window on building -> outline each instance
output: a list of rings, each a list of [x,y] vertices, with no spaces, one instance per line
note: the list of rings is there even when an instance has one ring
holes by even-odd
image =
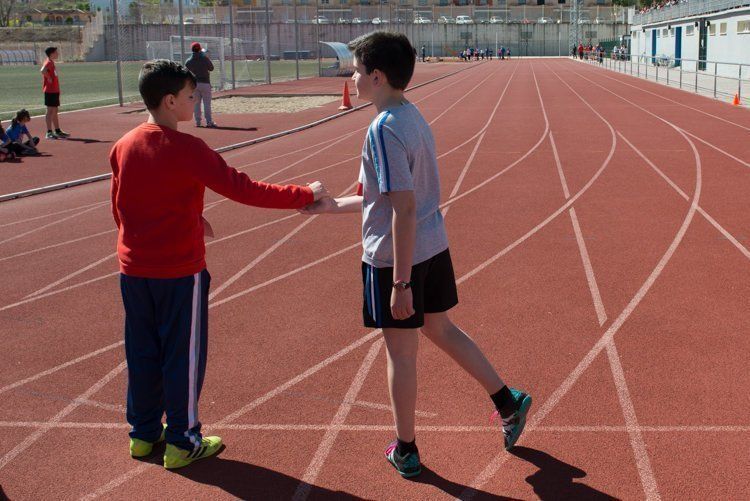
[[[750,20],[745,20],[747,21],[738,21],[737,24],[737,33],[740,34],[750,34]]]
[[[685,35],[688,36],[693,36],[694,34],[694,26],[692,25],[687,25],[685,29]]]
[[[654,30],[656,31],[656,38],[660,38],[660,30],[656,29],[658,30]]]
[[[709,24],[709,36],[715,36],[716,34],[716,26],[715,24],[711,24],[710,26]]]
[[[719,24],[719,35],[723,35],[723,36],[727,35],[727,23],[725,22]]]
[[[662,35],[664,38],[668,37],[669,33],[669,30],[666,28],[665,27],[662,31]]]

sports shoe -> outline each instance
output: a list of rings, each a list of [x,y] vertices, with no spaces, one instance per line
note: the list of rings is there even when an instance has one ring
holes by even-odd
[[[210,436],[208,437],[203,437],[201,444],[198,448],[192,450],[181,449],[171,444],[167,444],[164,456],[164,467],[167,469],[174,469],[186,466],[197,460],[205,458],[213,455],[222,447],[222,439],[217,436]]]
[[[216,128],[219,126],[216,123],[212,122],[208,123],[207,123],[206,127],[209,128]]]
[[[131,457],[135,458],[139,458],[147,456],[151,454],[153,449],[153,446],[157,443],[163,442],[165,439],[165,432],[167,425],[163,423],[163,428],[160,438],[155,442],[148,442],[140,439],[134,438],[130,438],[130,451]]]
[[[55,133],[50,131],[46,133],[46,139],[57,139],[60,137]]]
[[[65,132],[60,129],[56,129],[54,132],[58,137],[65,138],[69,137],[70,135],[69,133]]]
[[[407,478],[415,477],[421,473],[421,465],[418,452],[408,453],[403,456],[399,455],[397,448],[398,441],[392,441],[385,450],[385,457],[394,467],[402,477]]]
[[[527,414],[532,402],[532,398],[527,394],[509,387],[516,409],[513,414],[507,418],[501,418],[505,445],[505,450],[510,450],[515,444],[519,438],[525,426]],[[500,416],[500,412],[496,410],[492,415],[490,419],[490,423]]]

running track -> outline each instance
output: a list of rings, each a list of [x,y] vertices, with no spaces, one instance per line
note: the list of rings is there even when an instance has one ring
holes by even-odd
[[[174,473],[129,458],[123,405],[125,388],[122,322],[107,183],[99,183],[0,204],[0,322],[5,348],[0,356],[0,486],[10,499],[71,498],[321,498],[325,497],[408,498],[742,498],[750,487],[750,413],[747,327],[750,323],[750,197],[750,113],[710,100],[565,59],[487,63],[408,93],[432,125],[438,143],[446,218],[462,301],[452,316],[478,341],[509,383],[531,392],[536,400],[525,436],[511,454],[502,451],[500,431],[487,425],[490,407],[484,391],[426,341],[419,362],[418,438],[426,471],[415,483],[398,479],[380,452],[393,435],[385,378],[384,350],[379,332],[361,328],[357,216],[308,217],[244,207],[208,193],[206,214],[218,236],[207,245],[212,282],[210,359],[200,410],[206,432],[222,434],[228,448],[218,457]],[[373,114],[368,108],[304,132],[225,154],[232,164],[271,182],[325,181],[333,193],[350,193],[357,173],[363,130]]]

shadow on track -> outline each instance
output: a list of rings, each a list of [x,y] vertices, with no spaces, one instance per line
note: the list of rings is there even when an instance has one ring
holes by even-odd
[[[432,485],[441,490],[453,498],[457,498],[469,488],[465,485],[454,482],[443,477],[437,473],[423,465],[422,468],[422,474],[410,480],[414,482]],[[472,500],[516,501],[516,498],[507,497],[489,493],[485,491],[471,489]]]
[[[574,482],[574,479],[586,477],[586,472],[574,466],[564,462],[544,452],[530,448],[520,446],[516,446],[509,453],[536,466],[540,469],[525,479],[533,488],[535,493],[541,500],[564,499],[579,499],[603,501],[616,500],[616,498],[597,490],[582,483]]]

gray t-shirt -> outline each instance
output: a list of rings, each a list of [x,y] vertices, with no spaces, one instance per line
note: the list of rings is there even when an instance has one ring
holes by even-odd
[[[393,207],[387,193],[393,191],[414,191],[416,202],[416,240],[412,264],[418,264],[438,254],[449,247],[442,214],[439,209],[440,197],[439,175],[434,140],[430,127],[413,104],[405,102],[382,112],[371,122],[364,142],[359,180],[363,189],[363,261],[377,268],[390,267],[394,265],[392,226]]]

